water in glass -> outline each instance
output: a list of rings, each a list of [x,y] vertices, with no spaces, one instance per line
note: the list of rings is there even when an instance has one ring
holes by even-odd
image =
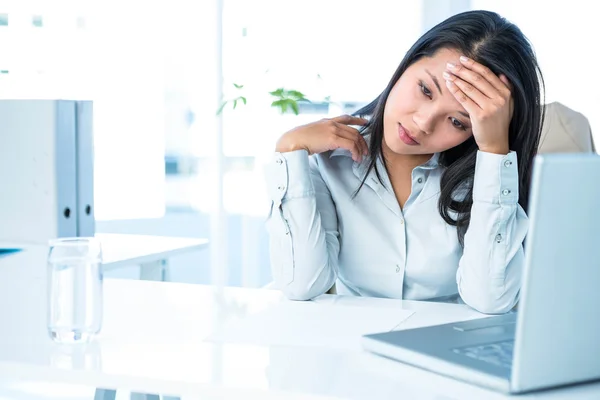
[[[51,338],[59,343],[88,343],[101,329],[103,313],[102,304],[103,300],[102,289],[103,284],[102,269],[102,255],[100,243],[96,238],[63,238],[50,241],[50,246],[48,260],[48,331]]]

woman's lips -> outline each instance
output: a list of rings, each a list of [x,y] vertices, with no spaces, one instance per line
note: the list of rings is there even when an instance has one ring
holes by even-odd
[[[410,145],[419,145],[419,143],[411,136],[410,135],[406,129],[399,123],[398,126],[398,133],[400,138],[405,144]]]

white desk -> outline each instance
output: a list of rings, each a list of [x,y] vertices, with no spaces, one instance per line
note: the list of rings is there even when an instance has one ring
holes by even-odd
[[[125,234],[98,233],[94,236],[99,239],[102,245],[105,271],[113,270],[127,266],[140,265],[140,279],[145,280],[165,281],[169,280],[169,271],[168,266],[170,257],[189,252],[207,248],[209,241],[205,239],[160,236]],[[46,248],[45,246],[37,244],[12,242],[0,242],[0,247],[7,248]]]
[[[110,270],[130,265],[140,265],[140,280],[169,281],[168,261],[170,257],[192,251],[200,250],[208,247],[208,239],[203,239],[172,237],[162,236],[119,234],[98,233],[94,235],[101,241],[103,250],[104,270]]]
[[[106,279],[105,284],[105,319],[102,333],[96,342],[88,346],[59,346],[48,340],[45,325],[45,253],[36,248],[0,260],[0,374],[4,381],[32,380],[87,385],[94,387],[176,395],[194,395],[203,398],[272,398],[285,393],[295,398],[307,396],[323,396],[332,398],[375,399],[421,398],[434,399],[506,399],[502,395],[359,351],[345,351],[306,347],[255,345],[210,342],[205,339],[229,320],[272,306],[283,300],[279,292],[261,289],[214,288],[207,286],[171,283]],[[415,310],[415,314],[403,323],[404,328],[475,318],[482,316],[463,305],[457,305],[395,300],[348,298],[349,302],[366,306],[394,307]],[[519,398],[554,399],[600,399],[600,383],[581,386],[528,395]]]

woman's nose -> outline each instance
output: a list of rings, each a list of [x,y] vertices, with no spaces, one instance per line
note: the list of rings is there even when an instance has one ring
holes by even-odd
[[[433,113],[429,112],[417,112],[413,114],[413,121],[418,128],[425,134],[429,134],[433,132],[434,122],[434,118]]]

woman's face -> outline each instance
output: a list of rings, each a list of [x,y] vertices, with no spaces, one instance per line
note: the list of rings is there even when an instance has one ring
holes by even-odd
[[[446,69],[446,63],[460,64],[459,58],[461,54],[454,50],[440,49],[431,57],[425,57],[414,63],[407,69],[393,87],[386,101],[384,112],[384,140],[386,147],[395,153],[406,155],[424,155],[445,151],[462,143],[472,136],[470,120],[467,112],[448,90],[442,74]]]

